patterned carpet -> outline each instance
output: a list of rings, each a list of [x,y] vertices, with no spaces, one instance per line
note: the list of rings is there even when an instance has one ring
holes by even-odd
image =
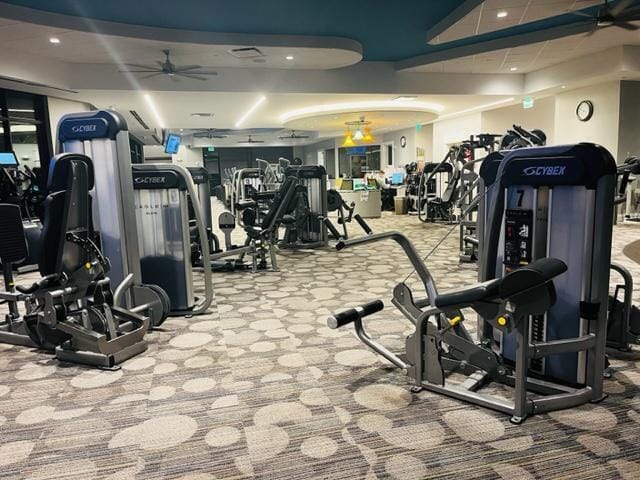
[[[583,479],[640,478],[640,351],[615,355],[613,379],[605,381],[609,397],[602,403],[530,418],[521,426],[511,425],[506,416],[429,393],[410,394],[404,376],[367,350],[349,330],[335,331],[326,328],[327,313],[382,296],[388,302],[393,286],[411,270],[400,249],[391,243],[339,253],[332,250],[280,253],[280,273],[215,273],[216,306],[205,316],[169,319],[160,331],[149,333],[149,352],[125,363],[121,371],[109,372],[59,364],[43,353],[0,344],[0,479],[169,479],[198,480],[240,478],[281,479],[494,479],[568,478]],[[455,230],[428,262],[441,290],[475,281],[475,266],[457,264],[457,234]],[[398,229],[407,234],[425,254],[451,227],[420,224],[415,217],[389,215],[370,222],[375,231]],[[411,326],[391,307],[369,320],[369,329],[388,346],[400,349]],[[623,246],[638,238],[640,227],[618,226],[615,232],[614,258],[629,267],[640,279],[640,266],[621,254]]]

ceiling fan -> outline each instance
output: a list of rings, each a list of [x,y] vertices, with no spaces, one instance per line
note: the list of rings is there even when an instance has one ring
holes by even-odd
[[[640,5],[633,6],[635,0],[621,0],[613,6],[609,6],[609,0],[604,0],[603,5],[595,15],[591,15],[584,12],[578,11],[570,12],[574,15],[588,18],[594,23],[593,27],[587,34],[588,37],[598,30],[610,27],[618,27],[626,30],[633,31],[640,29],[640,26],[636,25],[631,22],[640,20]]]
[[[153,66],[137,64],[125,64],[129,69],[119,71],[125,73],[145,73],[149,74],[139,78],[144,79],[165,75],[169,77],[174,81],[179,81],[178,77],[194,79],[205,81],[207,80],[206,76],[217,76],[218,72],[211,72],[197,71],[205,67],[198,65],[186,65],[178,66],[171,62],[169,49],[163,49],[165,57],[164,61],[159,60],[156,62],[159,66]]]
[[[229,137],[228,135],[222,134],[218,129],[212,128],[206,129],[195,129],[193,135],[194,138],[203,138],[212,139],[216,138],[220,139]]]
[[[262,140],[254,140],[251,135],[250,136],[249,134],[247,139],[248,140],[236,142],[242,144],[257,144],[264,143],[264,141]]]
[[[278,138],[282,140],[291,139],[304,139],[309,138],[309,135],[303,135],[297,134],[295,130],[291,130],[290,134],[288,135],[279,136]]]

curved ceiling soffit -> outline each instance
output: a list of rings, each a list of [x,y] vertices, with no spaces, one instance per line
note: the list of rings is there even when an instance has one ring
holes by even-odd
[[[354,55],[354,64],[362,60],[363,48],[360,42],[349,38],[329,36],[287,35],[259,34],[225,33],[198,31],[156,27],[134,24],[129,24],[89,19],[77,16],[54,13],[0,2],[0,17],[18,21],[51,27],[99,34],[175,43],[190,43],[216,45],[242,45],[264,47],[278,47],[332,49],[345,51]]]
[[[401,102],[390,100],[382,100],[380,101],[368,101],[350,102],[331,104],[322,104],[305,107],[288,111],[282,114],[279,119],[284,125],[288,125],[292,121],[332,115],[349,113],[378,112],[419,112],[432,114],[437,117],[444,109],[442,105],[430,102]]]

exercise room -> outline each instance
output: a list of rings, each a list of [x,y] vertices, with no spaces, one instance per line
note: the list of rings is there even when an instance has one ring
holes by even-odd
[[[640,0],[355,0],[185,1],[0,0],[0,350],[0,478],[13,480],[430,479],[640,479]]]

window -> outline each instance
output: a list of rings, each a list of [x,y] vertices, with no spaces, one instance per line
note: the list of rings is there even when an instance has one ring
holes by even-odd
[[[20,165],[19,170],[23,172],[28,168],[37,171],[46,172],[52,152],[46,97],[27,93],[0,89],[0,118],[1,122],[0,137],[0,151],[13,151],[16,155]]]
[[[348,148],[339,148],[339,174],[351,178],[363,178],[367,172],[380,170],[380,145],[372,145],[370,146],[360,146]]]

